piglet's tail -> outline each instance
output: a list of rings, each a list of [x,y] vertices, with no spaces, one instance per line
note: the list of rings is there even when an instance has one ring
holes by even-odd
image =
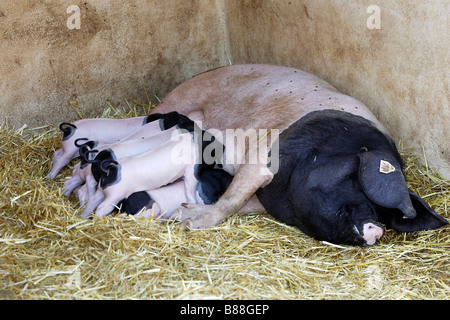
[[[77,128],[74,124],[64,122],[59,125],[59,129],[63,132],[63,136],[62,141],[66,140],[72,136]]]

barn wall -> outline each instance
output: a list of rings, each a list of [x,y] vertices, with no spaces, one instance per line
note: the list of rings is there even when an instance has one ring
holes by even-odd
[[[153,96],[163,97],[177,84],[197,73],[226,64],[224,23],[218,13],[223,5],[222,1],[208,0],[178,0],[164,1],[154,0],[106,1],[54,0],[34,1],[1,0],[0,8],[0,119],[8,119],[8,123],[20,126],[26,123],[31,127],[75,119],[77,115],[69,103],[76,102],[84,108],[80,111],[86,116],[98,115],[109,103],[126,106],[126,99],[134,98],[147,103],[147,94],[154,103],[158,100]],[[75,12],[66,10],[71,4],[80,7],[80,29],[69,29],[66,24],[76,27]]]
[[[422,153],[422,146],[429,163],[438,169],[445,177],[450,178],[450,120],[449,93],[450,37],[449,28],[450,2],[446,0],[425,1],[421,0],[385,0],[381,1],[367,0],[354,1],[340,0],[226,0],[226,12],[231,55],[234,63],[269,63],[297,67],[321,76],[342,91],[361,100],[372,110],[387,127],[396,141],[403,140],[406,147],[415,147],[418,153]],[[380,8],[380,29],[368,29],[367,22],[374,12],[367,13],[368,7],[374,4]]]

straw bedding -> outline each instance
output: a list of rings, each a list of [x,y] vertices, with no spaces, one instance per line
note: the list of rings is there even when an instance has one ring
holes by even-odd
[[[102,219],[86,220],[80,217],[81,212],[75,196],[67,198],[61,195],[62,184],[71,174],[72,165],[62,171],[54,181],[46,181],[44,177],[50,169],[53,152],[59,147],[60,134],[55,127],[11,129],[5,123],[0,130],[0,299],[450,299],[450,231],[448,226],[437,230],[404,234],[389,230],[379,243],[372,247],[337,246],[311,239],[295,228],[284,225],[265,214],[237,215],[208,230],[184,231],[175,223],[164,224],[148,219],[137,219],[123,215]],[[426,200],[440,214],[449,219],[449,207],[450,183],[426,166],[418,164],[417,157],[410,152],[402,151],[406,164],[406,174],[409,186]],[[107,117],[128,117],[148,114],[150,106],[135,103],[129,110],[120,112],[110,106],[102,116]]]

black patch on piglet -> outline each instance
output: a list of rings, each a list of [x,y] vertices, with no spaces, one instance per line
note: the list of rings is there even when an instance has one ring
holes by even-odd
[[[82,169],[86,167],[91,163],[89,158],[91,153],[96,153],[99,151],[95,149],[94,150],[90,150],[88,146],[81,146],[79,149],[80,157],[81,155],[80,168]]]
[[[191,132],[194,130],[194,123],[192,120],[185,116],[176,112],[172,112],[160,120],[160,124],[161,130],[166,130],[176,125],[182,128]]]
[[[101,177],[106,173],[104,168],[100,165],[105,161],[108,160],[113,161],[117,161],[117,159],[112,149],[108,148],[98,153],[94,160],[91,160],[85,159],[87,162],[92,164],[91,167],[91,171],[95,180],[99,182]]]
[[[144,120],[144,125],[157,120],[162,119],[166,117],[170,117],[175,115],[179,113],[177,112],[173,111],[175,112],[165,113],[167,114],[157,113],[151,114],[147,116]]]
[[[201,169],[201,165],[196,165],[196,170],[195,175],[198,181],[197,191],[204,204],[214,204],[223,194],[231,183],[233,176],[226,172],[220,169],[216,169],[211,166],[205,166]]]
[[[130,215],[134,215],[140,212],[144,208],[150,210],[155,202],[146,191],[141,191],[132,194],[128,197],[120,201],[117,205],[118,208],[120,208],[120,212],[129,214]]]
[[[173,127],[177,125],[189,131],[193,131],[193,121],[187,117],[175,111],[164,114],[158,113],[152,114],[146,117],[143,124],[146,124],[154,121],[159,120],[160,129],[163,131]]]
[[[96,141],[90,140],[87,138],[80,138],[75,140],[74,144],[79,148],[79,153],[81,157],[80,168],[82,169],[88,166],[91,162],[89,158],[91,153],[96,153],[99,151],[97,150],[90,150],[93,149],[98,144]],[[88,141],[84,143],[80,143],[80,141]]]
[[[207,131],[202,131],[202,136],[195,139],[198,143],[197,150],[201,150],[201,154],[205,156],[205,149],[212,146],[209,156],[212,158],[207,160],[207,157],[201,157],[202,163],[195,166],[194,174],[198,182],[197,191],[204,204],[213,204],[217,202],[219,198],[223,195],[231,183],[233,176],[221,169],[223,167],[222,163],[222,156],[225,151],[224,145],[217,141],[214,136]],[[193,126],[197,125],[191,120]],[[195,132],[193,127],[191,132]],[[220,152],[215,152],[220,150]]]

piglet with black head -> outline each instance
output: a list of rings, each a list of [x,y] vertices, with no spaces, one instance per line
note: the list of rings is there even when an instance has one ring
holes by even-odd
[[[208,160],[208,164],[202,156],[201,162],[194,164],[194,175],[190,179],[197,180],[195,194],[190,196],[185,184],[180,181],[165,185],[159,188],[150,190],[136,192],[121,200],[116,206],[123,213],[134,215],[142,213],[145,218],[151,215],[164,219],[170,217],[174,210],[183,207],[188,207],[192,205],[192,199],[196,199],[195,204],[214,204],[223,194],[230,184],[233,178],[230,174],[219,168],[215,158],[215,152],[211,153],[212,158]],[[182,115],[178,114],[171,117],[167,118],[166,125],[175,125],[175,128],[180,128],[196,137],[194,140],[198,148],[204,153],[205,148],[212,144],[219,150],[221,147],[223,155],[224,146],[215,140],[213,136],[203,139],[202,138],[206,133],[199,128],[193,121]]]
[[[166,185],[158,189],[136,192],[125,198],[118,203],[116,207],[119,208],[120,212],[132,215],[141,215],[144,217],[155,217],[162,220],[170,217],[175,210],[184,207],[189,206],[189,200],[186,194],[185,184],[180,180],[170,184]],[[195,194],[196,204],[213,204],[220,198],[232,181],[232,176],[223,170],[213,168],[209,166],[200,170],[198,165],[194,176],[198,181],[197,189]]]
[[[257,192],[258,198],[270,214],[288,224],[295,225],[305,233],[317,239],[337,243],[359,245],[373,245],[384,233],[384,225],[399,231],[406,232],[438,228],[448,223],[428,206],[421,198],[408,189],[402,171],[402,160],[392,140],[367,119],[345,112],[333,110],[323,110],[309,113],[292,125],[280,135],[280,166],[271,183]]]

